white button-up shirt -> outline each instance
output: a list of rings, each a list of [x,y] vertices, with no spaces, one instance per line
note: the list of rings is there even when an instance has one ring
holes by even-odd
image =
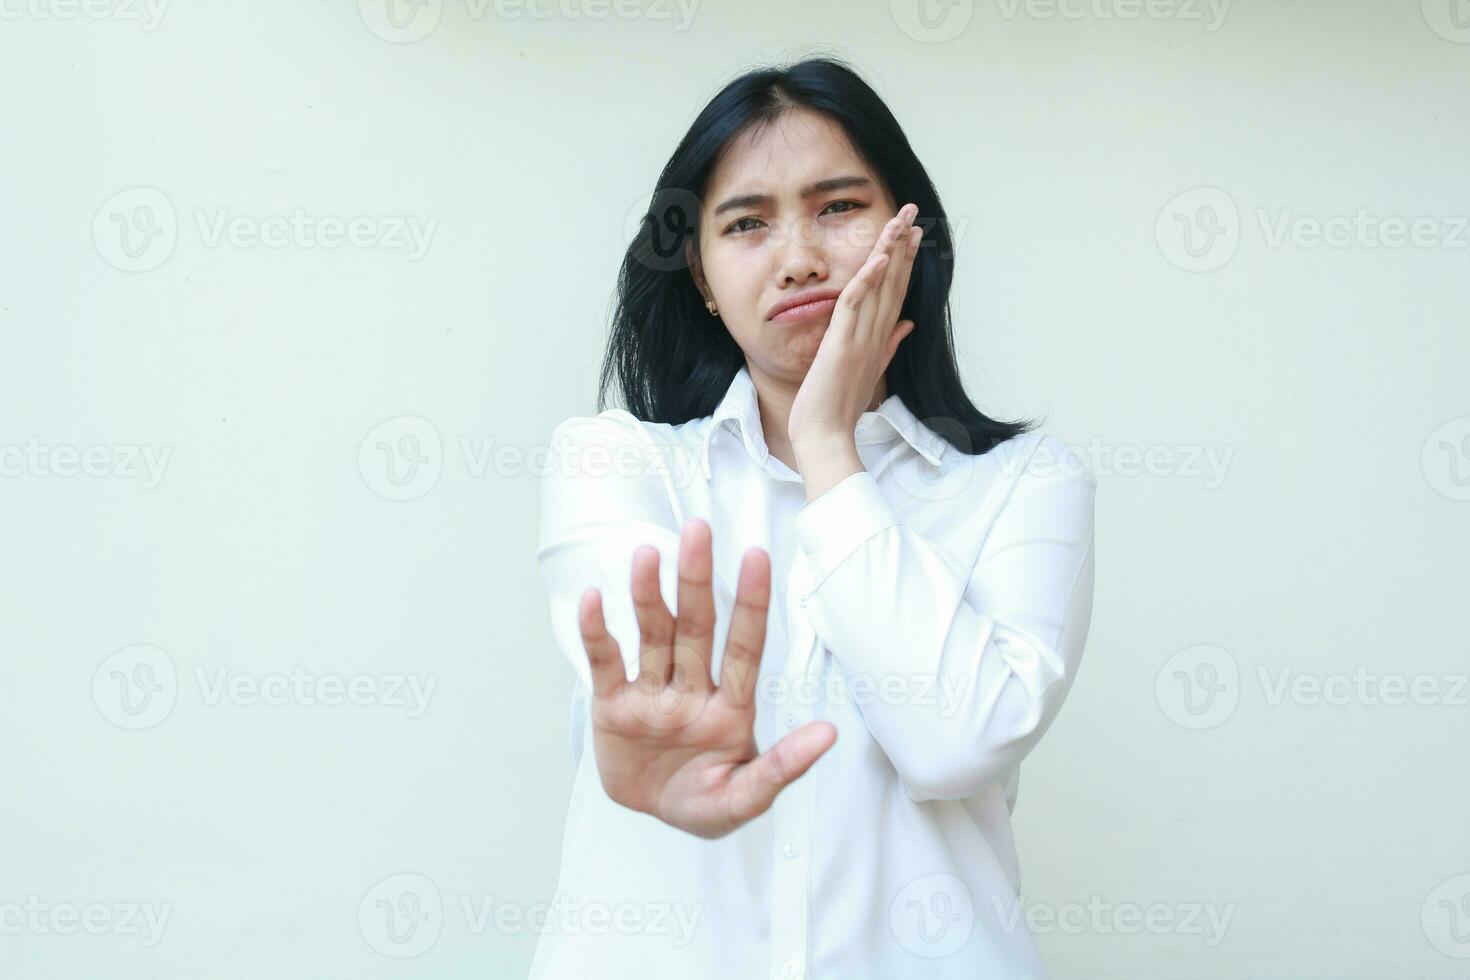
[[[558,889],[540,929],[531,980],[862,980],[1040,977],[1044,970],[1018,901],[1020,876],[1010,823],[1022,760],[1054,718],[1077,671],[1092,613],[1095,479],[1076,452],[1055,437],[1032,431],[976,456],[961,452],[916,419],[896,393],[860,418],[854,435],[864,468],[807,503],[801,477],[766,449],[754,383],[742,366],[713,414],[676,425],[642,422],[620,408],[565,420],[552,432],[549,474],[543,485],[538,563],[548,593],[555,644],[577,673],[572,706],[572,745],[577,767],[563,843]],[[837,728],[836,742],[760,816],[718,840],[702,839],[611,801],[601,786],[586,716],[591,677],[576,615],[583,590],[595,586],[630,680],[637,676],[639,632],[629,593],[632,552],[645,543],[659,549],[663,601],[676,613],[679,530],[695,515],[711,524],[717,622],[710,674],[717,684],[741,556],[755,545],[772,555],[772,601],[756,692],[755,741],[762,752],[797,726],[824,719]]]

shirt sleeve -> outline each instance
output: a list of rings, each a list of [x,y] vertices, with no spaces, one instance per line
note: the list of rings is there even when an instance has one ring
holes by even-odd
[[[804,574],[798,595],[814,630],[845,673],[867,677],[899,696],[853,698],[913,801],[965,798],[1004,777],[1036,744],[1057,713],[1078,668],[1091,618],[1094,568],[1093,533],[1096,480],[1072,448],[1048,435],[1032,443],[1017,476],[1005,475],[1004,496],[971,569],[962,568],[914,528],[900,522],[870,472],[855,472],[810,502],[796,515],[797,555]],[[1052,458],[1046,465],[1032,465],[1042,455]]]
[[[671,496],[670,463],[660,446],[639,433],[636,420],[606,413],[595,417],[571,417],[557,426],[550,437],[547,467],[542,484],[537,564],[548,596],[552,632],[557,647],[590,693],[591,675],[577,617],[581,596],[588,587],[600,590],[606,626],[619,645],[628,680],[636,678],[640,645],[631,594],[632,553],[643,544],[653,545],[660,552],[660,588],[669,610],[676,609],[679,526]]]

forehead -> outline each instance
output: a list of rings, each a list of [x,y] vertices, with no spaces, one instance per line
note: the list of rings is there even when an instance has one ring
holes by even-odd
[[[706,202],[716,202],[729,193],[762,192],[776,195],[795,194],[798,189],[815,180],[839,174],[861,174],[877,180],[876,176],[861,159],[841,126],[823,114],[803,108],[784,113],[775,121],[757,130],[752,128],[734,138],[711,174],[706,195]]]

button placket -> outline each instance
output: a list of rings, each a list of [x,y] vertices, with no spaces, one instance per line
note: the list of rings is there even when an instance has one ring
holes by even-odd
[[[809,843],[815,806],[813,783],[809,772],[778,794],[774,806],[773,867],[770,933],[772,977],[793,980],[804,975],[807,955],[811,872]],[[812,691],[805,682],[813,662],[812,647],[815,638],[803,614],[789,616],[787,635],[787,658],[782,670],[788,701],[780,716],[783,724],[789,731],[810,720],[812,707],[806,703]],[[788,609],[793,596],[799,595],[804,582],[798,560],[794,561],[788,581]]]

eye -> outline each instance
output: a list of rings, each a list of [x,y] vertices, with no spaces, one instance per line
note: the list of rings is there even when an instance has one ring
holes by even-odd
[[[859,201],[846,199],[833,202],[825,207],[822,213],[831,213],[840,214],[863,208],[865,204]],[[738,234],[755,228],[746,225],[747,222],[752,222],[758,225],[762,223],[758,218],[748,216],[733,222],[725,231],[726,235],[733,232]],[[841,205],[846,205],[846,207],[836,211],[830,210]]]

